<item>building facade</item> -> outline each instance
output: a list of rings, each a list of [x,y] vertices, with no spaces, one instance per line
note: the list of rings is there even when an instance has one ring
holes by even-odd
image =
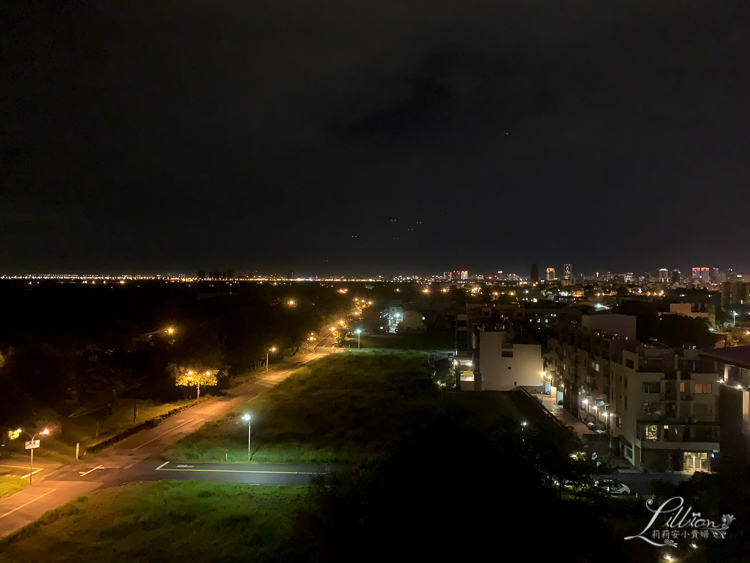
[[[665,346],[639,343],[635,338],[635,317],[624,315],[584,315],[580,324],[570,323],[561,326],[550,336],[547,369],[553,397],[562,402],[564,408],[585,423],[594,431],[611,437],[610,453],[622,456],[636,468],[643,467],[654,470],[710,470],[718,460],[719,446],[717,365],[702,358],[697,350],[674,350]]]
[[[544,365],[541,346],[522,335],[516,334],[508,325],[498,324],[486,324],[475,327],[472,337],[472,356],[473,378],[462,378],[461,385],[463,390],[482,391],[486,390],[503,391],[520,386],[541,388],[544,383],[543,377]]]

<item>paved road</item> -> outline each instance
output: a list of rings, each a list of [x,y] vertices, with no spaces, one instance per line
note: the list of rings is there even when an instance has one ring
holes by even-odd
[[[240,385],[228,391],[225,396],[208,399],[166,420],[157,427],[139,432],[115,444],[102,452],[86,457],[72,465],[49,467],[34,475],[34,486],[0,501],[0,537],[7,535],[34,521],[46,512],[95,489],[140,480],[173,479],[192,479],[234,483],[307,485],[314,473],[325,472],[328,468],[314,468],[303,466],[288,467],[284,472],[280,466],[260,466],[196,464],[192,467],[182,467],[169,463],[165,465],[159,456],[167,446],[196,430],[206,422],[219,418],[240,405],[279,383],[301,365],[322,357],[331,352],[329,337],[320,341],[314,351],[289,365],[262,375],[252,382]]]
[[[689,480],[692,475],[688,473],[677,472],[663,473],[657,473],[651,472],[647,473],[635,472],[626,472],[620,471],[615,475],[616,479],[622,482],[628,486],[633,494],[637,493],[641,496],[649,496],[656,492],[652,486],[652,480],[663,480],[676,485],[680,482]]]

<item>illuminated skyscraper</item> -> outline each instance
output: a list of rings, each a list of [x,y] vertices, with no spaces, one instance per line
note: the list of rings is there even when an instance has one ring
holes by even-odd
[[[555,269],[551,267],[548,267],[546,271],[546,280],[548,281],[552,281],[556,279]]]

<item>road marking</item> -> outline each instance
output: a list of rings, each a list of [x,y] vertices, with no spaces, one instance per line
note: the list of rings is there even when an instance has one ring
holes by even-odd
[[[12,465],[0,464],[0,467],[7,467],[21,469],[26,469],[29,467],[27,466],[18,466]]]
[[[207,469],[185,469],[169,468],[165,469],[157,468],[157,470],[166,471],[201,472],[219,472],[242,473],[272,474],[283,474],[306,475],[314,475],[321,474],[323,473],[309,472],[276,471],[264,471],[242,470]]]
[[[79,475],[82,477],[87,475],[93,472],[94,471],[101,469],[104,469],[104,467],[100,465],[86,472],[79,472]]]
[[[156,468],[156,470],[158,470],[162,469],[165,465],[169,464],[168,460],[167,462],[164,462],[163,464]]]
[[[193,421],[192,419],[191,419],[164,433],[132,449],[131,451],[135,451],[148,444],[158,439],[167,434],[168,434]]]
[[[33,471],[33,474],[36,474],[44,470],[42,469],[44,468],[40,468],[38,469]],[[29,477],[30,474],[27,473],[27,474],[20,477],[20,478],[24,479]]]
[[[8,512],[4,514],[0,515],[0,519],[5,517],[22,508],[34,502],[55,491],[57,489],[53,489],[32,500]]]

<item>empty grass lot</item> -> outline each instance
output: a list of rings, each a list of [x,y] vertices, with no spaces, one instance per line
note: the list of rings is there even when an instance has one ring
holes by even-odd
[[[427,423],[439,412],[447,408],[470,413],[471,425],[485,429],[502,418],[524,419],[505,393],[443,393],[432,383],[427,370],[427,353],[413,350],[369,350],[334,353],[298,370],[285,381],[214,423],[210,423],[171,446],[165,454],[168,459],[179,462],[247,462],[247,425],[241,418],[244,412],[252,414],[252,447],[254,463],[349,464],[375,459],[385,454],[398,439]]]
[[[306,487],[279,487],[204,483],[185,481],[162,481],[158,482],[131,484],[95,492],[47,513],[34,523],[0,542],[0,563],[60,562],[159,563],[182,562],[199,563],[213,561],[232,562],[249,561],[260,562],[276,560],[284,555],[297,509],[304,500]]]
[[[377,350],[364,350],[332,354],[298,370],[286,380],[215,423],[210,423],[173,445],[167,452],[167,457],[175,461],[247,461],[247,424],[240,419],[244,411],[252,414],[253,461],[260,463],[349,463],[379,456],[406,428],[417,423],[433,409],[442,396],[430,379],[427,370],[425,353],[413,351]]]

